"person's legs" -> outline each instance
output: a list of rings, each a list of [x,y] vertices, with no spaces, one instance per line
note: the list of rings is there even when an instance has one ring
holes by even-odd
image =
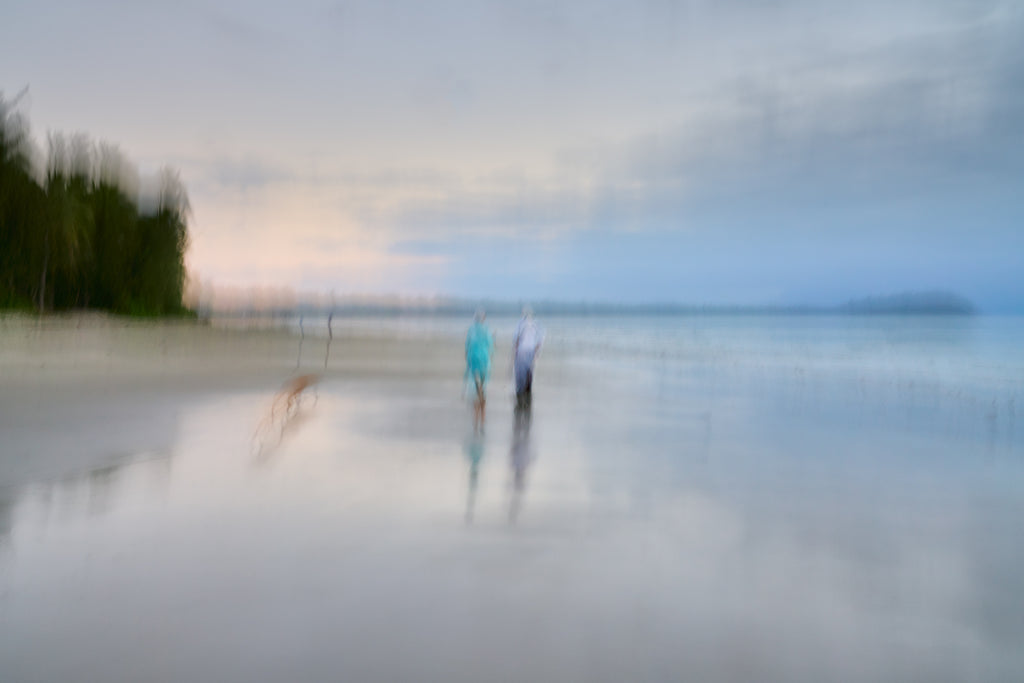
[[[532,369],[534,357],[533,354],[521,351],[516,357],[514,361],[514,370],[515,390],[517,397],[530,392],[532,384]]]
[[[479,407],[480,421],[481,429],[485,420],[486,402],[485,385],[482,377],[477,377],[477,398]]]
[[[485,394],[485,389],[483,379],[479,374],[474,376],[476,389],[476,399],[474,403],[474,430],[482,430],[485,417],[485,405],[486,401]]]

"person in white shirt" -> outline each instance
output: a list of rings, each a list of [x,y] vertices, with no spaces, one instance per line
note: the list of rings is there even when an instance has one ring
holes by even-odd
[[[524,307],[522,317],[518,324],[514,335],[512,348],[513,360],[513,370],[517,403],[521,405],[529,403],[532,392],[532,383],[534,364],[543,340],[543,331],[536,322],[532,312],[528,307]]]

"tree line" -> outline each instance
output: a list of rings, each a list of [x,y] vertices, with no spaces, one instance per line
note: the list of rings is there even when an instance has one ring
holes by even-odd
[[[111,143],[96,143],[84,134],[49,133],[44,151],[30,138],[27,118],[18,110],[18,98],[6,101],[0,92],[0,307],[44,311],[89,308],[135,315],[165,315],[186,313],[182,300],[185,279],[184,254],[188,241],[187,220],[189,212],[188,196],[177,172],[166,168],[150,179],[141,177],[136,167]]]

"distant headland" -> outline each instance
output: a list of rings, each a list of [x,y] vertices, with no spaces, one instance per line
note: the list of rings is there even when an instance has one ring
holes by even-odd
[[[923,292],[910,292],[863,298],[849,301],[840,307],[841,312],[855,314],[895,314],[899,315],[916,314],[967,315],[976,313],[976,308],[970,301],[954,293],[942,291],[927,291]]]

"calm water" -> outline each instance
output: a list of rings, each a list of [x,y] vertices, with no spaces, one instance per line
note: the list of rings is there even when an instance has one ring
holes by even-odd
[[[1014,318],[713,317],[542,319],[547,333],[531,414],[514,414],[503,367],[515,319],[497,319],[498,353],[484,436],[473,436],[461,391],[460,345],[466,321],[455,319],[335,319],[333,356],[343,357],[346,341],[383,332],[409,342],[397,350],[425,369],[409,376],[331,374],[283,431],[258,428],[271,394],[223,392],[194,397],[178,411],[171,445],[114,455],[97,470],[0,491],[0,679],[17,681],[252,680],[1019,680],[1024,677],[1024,438],[1018,414],[1024,393],[1024,321]],[[326,326],[306,319],[304,352],[312,358]],[[119,426],[112,422],[77,426],[83,435]]]

